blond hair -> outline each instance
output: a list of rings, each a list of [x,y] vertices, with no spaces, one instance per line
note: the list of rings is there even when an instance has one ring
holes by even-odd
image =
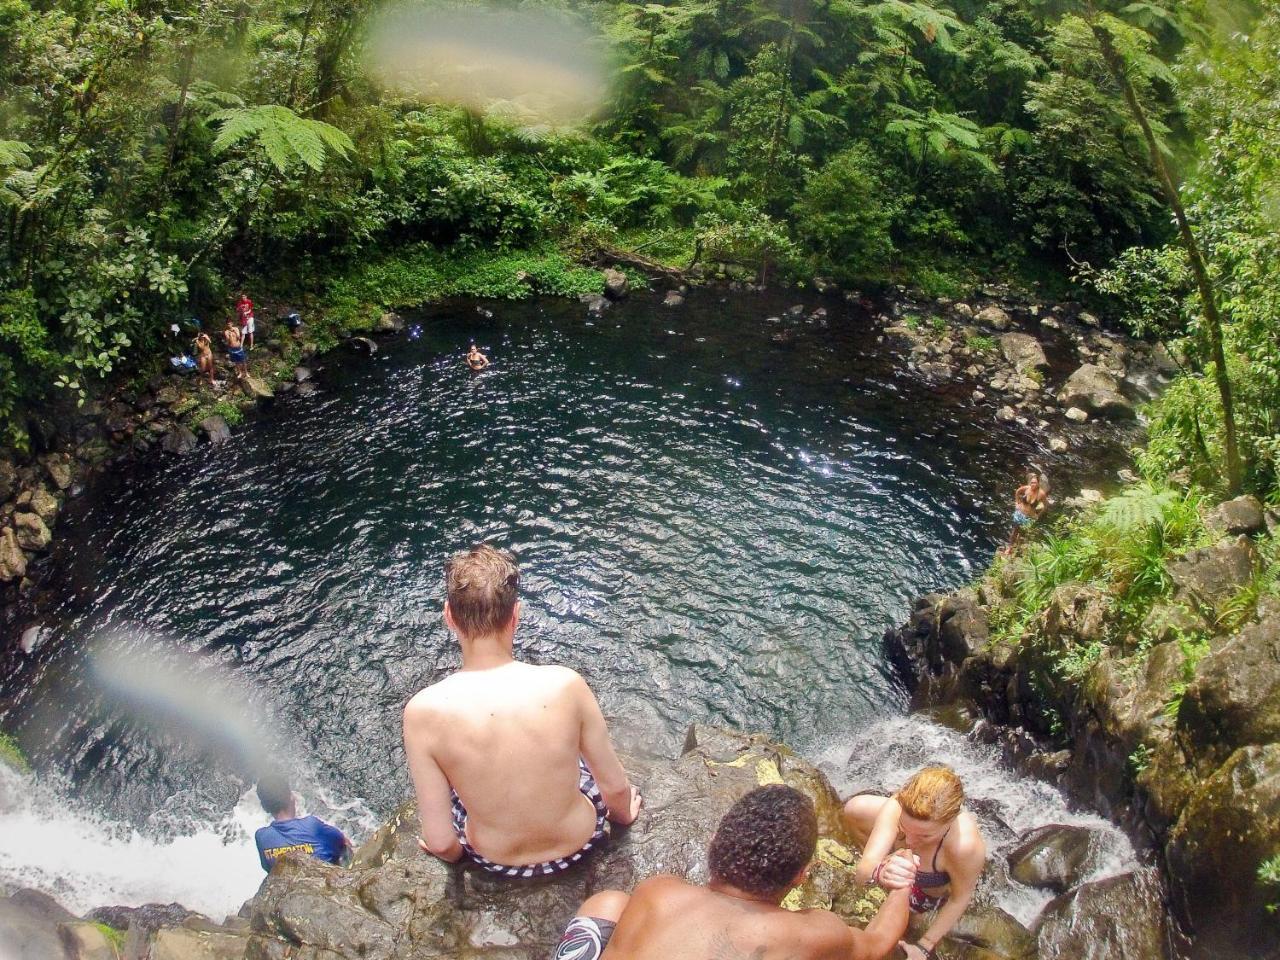
[[[447,599],[454,624],[462,637],[469,638],[493,634],[506,626],[511,619],[517,601],[519,577],[515,559],[510,552],[482,544],[454,555],[445,565]]]
[[[895,796],[904,813],[916,819],[944,823],[955,819],[959,813],[964,800],[964,792],[960,779],[951,768],[943,766],[923,768],[909,779]]]

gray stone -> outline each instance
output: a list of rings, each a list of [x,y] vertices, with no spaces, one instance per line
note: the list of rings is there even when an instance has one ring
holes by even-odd
[[[1048,444],[1051,451],[1055,453],[1066,453],[1069,449],[1069,444],[1064,438],[1054,436],[1049,438]]]
[[[603,271],[605,297],[615,301],[625,298],[629,292],[629,281],[627,275],[619,269],[609,268]]]
[[[366,354],[373,355],[378,352],[378,346],[374,341],[366,337],[357,336],[351,338],[348,342],[353,348]]]
[[[1216,644],[1197,664],[1192,681],[1186,689],[1178,716],[1180,735],[1201,753],[1225,755],[1238,747],[1280,741],[1280,614],[1273,613],[1257,622],[1247,625],[1224,643]]]
[[[586,304],[588,316],[596,318],[600,317],[611,305],[611,301],[602,295],[598,294],[582,294],[579,299],[582,303]]]
[[[116,949],[99,927],[90,922],[76,922],[60,924],[59,933],[63,943],[66,956],[72,960],[118,960]]]
[[[974,318],[978,322],[999,331],[1007,330],[1011,324],[1011,320],[1007,312],[997,305],[990,305],[977,313]]]
[[[1162,907],[1159,883],[1153,871],[1142,870],[1083,885],[1051,901],[1037,920],[1035,927],[1040,960],[1116,960],[1120,958],[1163,960],[1169,957],[1167,925]]]
[[[1098,318],[1094,315],[1088,312],[1083,311],[1079,313],[1078,318],[1079,322],[1088,326],[1097,327],[1100,325]]]
[[[20,636],[19,647],[25,654],[30,655],[41,647],[49,635],[49,630],[39,625],[32,625],[24,630]]]
[[[12,527],[6,527],[0,531],[0,582],[8,582],[21,579],[25,576],[27,569],[27,559],[25,553],[18,544],[16,534]]]
[[[194,433],[184,424],[177,424],[164,434],[161,443],[162,449],[169,454],[184,455],[193,452],[197,446],[197,439]]]
[[[50,530],[41,518],[32,513],[20,513],[15,516],[13,522],[13,529],[17,544],[25,551],[41,552],[47,549],[51,543],[52,537]]]
[[[19,508],[34,513],[50,527],[56,522],[60,507],[58,499],[43,486],[38,486],[24,493],[24,497],[19,499]]]
[[[1033,829],[1024,835],[1019,845],[1007,855],[1010,874],[1017,882],[1061,894],[1080,883],[1094,866],[1100,846],[1097,832],[1086,827],[1055,824],[1051,824]]]
[[[1089,415],[1086,411],[1078,407],[1071,407],[1066,410],[1065,416],[1069,420],[1078,423],[1083,423],[1088,421]]]
[[[308,381],[296,385],[296,391],[298,395],[303,397],[310,396],[317,392],[317,388],[314,382]]]
[[[0,898],[0,944],[4,960],[68,960],[58,928],[63,922],[75,922],[76,918],[47,896],[31,890],[19,890],[11,896]]]
[[[1251,580],[1258,563],[1257,551],[1246,537],[1240,537],[1234,540],[1225,540],[1211,547],[1194,549],[1167,564],[1168,573],[1174,585],[1174,599],[1213,607],[1229,599]]]
[[[1031,932],[1005,911],[992,905],[974,903],[963,913],[950,932],[939,945],[936,954],[939,960],[1036,960],[1036,939]],[[924,933],[924,926],[912,935],[918,936]],[[891,957],[900,955],[892,952]]]
[[[1015,410],[1010,406],[1006,405],[999,408],[996,413],[996,418],[1003,422],[1011,422],[1015,420],[1017,415]]]
[[[257,376],[249,375],[240,380],[242,388],[247,395],[261,402],[274,399],[274,393],[268,384]],[[376,353],[377,349],[376,344],[366,338],[353,338],[357,341],[362,341],[372,346],[370,353]]]
[[[50,454],[44,460],[44,465],[51,479],[59,491],[65,491],[71,486],[74,479],[73,462],[67,454]]]
[[[965,320],[974,318],[974,311],[972,306],[964,302],[958,302],[952,308],[956,315]]]
[[[1012,332],[1003,334],[1000,338],[1000,347],[1005,358],[1015,369],[1024,374],[1046,371],[1050,366],[1042,346],[1036,338],[1024,333]]]
[[[293,372],[293,380],[297,383],[302,383],[311,379],[313,375],[312,370],[304,366],[297,366]]]
[[[1263,506],[1257,498],[1251,495],[1245,495],[1219,504],[1207,512],[1203,518],[1206,528],[1216,536],[1255,535],[1266,531],[1266,521]]]
[[[212,446],[218,446],[228,441],[231,436],[230,429],[225,419],[220,415],[214,414],[202,419],[198,425],[201,431]]]
[[[663,305],[667,307],[678,307],[683,305],[685,301],[684,296],[679,291],[671,290],[666,293],[664,298]]]
[[[388,311],[381,315],[375,325],[375,330],[380,333],[395,333],[404,330],[404,322],[400,316],[394,312]]]
[[[219,932],[179,928],[161,930],[156,933],[150,945],[149,960],[245,960],[250,940],[243,932]]]
[[[1115,377],[1105,369],[1094,364],[1084,364],[1070,376],[1057,395],[1057,399],[1063,406],[1080,408],[1094,415],[1116,419],[1133,418],[1135,414],[1134,405],[1119,392],[1119,385]]]

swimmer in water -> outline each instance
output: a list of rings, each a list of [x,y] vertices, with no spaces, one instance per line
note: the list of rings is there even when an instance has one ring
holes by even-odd
[[[480,371],[486,368],[490,362],[486,355],[480,351],[476,345],[472,342],[467,358],[467,364],[472,371]]]

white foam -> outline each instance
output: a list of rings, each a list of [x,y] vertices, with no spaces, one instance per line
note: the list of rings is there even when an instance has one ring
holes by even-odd
[[[251,790],[220,823],[167,839],[150,838],[129,827],[107,821],[68,802],[59,790],[30,776],[22,776],[0,763],[0,886],[37,888],[53,896],[74,913],[81,914],[96,906],[175,902],[218,920],[237,912],[243,901],[253,896],[263,876],[251,833],[265,821]]]
[[[1073,810],[1062,793],[1044,782],[1016,774],[1002,763],[999,751],[916,715],[886,719],[848,736],[828,738],[805,751],[826,772],[843,797],[862,790],[891,794],[922,766],[942,763],[953,768],[963,781],[965,791],[987,835],[989,860],[1006,857],[1013,845],[1009,832],[1020,835],[1036,827],[1051,824],[1079,825],[1099,831],[1100,839],[1085,880],[1099,880],[1136,868],[1138,861],[1130,840],[1110,822],[1094,814]],[[1030,924],[1051,898],[1049,893],[1010,881],[994,890],[993,902],[1024,924]]]

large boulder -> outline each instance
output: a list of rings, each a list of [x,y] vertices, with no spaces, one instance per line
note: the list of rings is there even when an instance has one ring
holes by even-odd
[[[197,439],[194,433],[184,424],[177,424],[164,434],[161,444],[163,450],[168,453],[178,455],[184,455],[193,452],[197,446]]]
[[[218,446],[229,440],[231,435],[229,427],[225,419],[220,415],[215,414],[204,418],[198,424],[199,428],[212,446]]]
[[[1143,870],[1084,884],[1050,902],[1035,923],[1040,960],[1116,960],[1122,958],[1161,960],[1170,956],[1169,937],[1158,881],[1153,871]]]
[[[1275,889],[1257,882],[1257,866],[1280,850],[1280,743],[1244,747],[1236,751],[1212,776],[1200,783],[1171,832],[1165,851],[1171,883],[1170,897],[1174,911],[1194,937],[1191,956],[1196,959],[1258,955],[1259,946],[1277,943],[1276,917],[1266,909],[1275,897]]]
[[[58,500],[45,486],[41,485],[23,493],[18,500],[19,512],[30,512],[36,514],[47,526],[52,526],[56,520],[60,508]]]
[[[1008,313],[1000,307],[995,305],[991,305],[984,308],[975,315],[975,321],[999,331],[1007,330],[1012,323]]]
[[[1021,843],[1006,856],[1012,878],[1025,885],[1050,890],[1060,894],[1079,884],[1093,867],[1100,844],[1097,832],[1086,827],[1056,824],[1051,824],[1033,829],[1023,836]]]
[[[1185,743],[1198,753],[1212,753],[1222,760],[1239,746],[1280,742],[1280,614],[1274,614],[1247,626],[1224,643],[1215,647],[1198,662],[1192,681],[1185,692],[1178,714],[1178,726]]]
[[[50,478],[58,490],[64,491],[70,488],[74,479],[74,463],[69,455],[62,453],[50,454],[43,458],[43,463]]]
[[[1020,372],[1026,374],[1042,373],[1048,369],[1049,364],[1042,345],[1036,338],[1026,333],[1012,332],[1003,334],[1000,338],[1000,348],[1007,362]]]
[[[1072,374],[1057,394],[1058,401],[1063,407],[1081,409],[1092,415],[1118,419],[1132,418],[1135,414],[1134,405],[1120,393],[1118,381],[1110,372],[1095,364],[1084,364]]]
[[[33,513],[18,513],[13,520],[13,529],[16,540],[18,546],[27,551],[40,552],[48,548],[52,540],[52,535],[48,527],[40,517]]]
[[[629,282],[625,273],[615,268],[609,268],[603,271],[605,296],[612,300],[621,300],[629,294]]]
[[[6,527],[0,530],[0,583],[18,580],[25,576],[27,569],[27,557],[18,543],[16,533],[12,527]]]
[[[349,870],[305,858],[285,857],[247,908],[254,933],[248,950],[254,958],[398,960],[468,956],[539,960],[549,956],[564,924],[587,894],[610,886],[628,890],[646,876],[667,871],[702,881],[708,877],[704,851],[721,816],[738,797],[760,784],[788,782],[816,800],[822,837],[811,878],[788,897],[787,906],[826,906],[851,921],[867,922],[879,897],[852,879],[856,859],[839,819],[839,799],[821,772],[769,739],[695,727],[679,760],[629,757],[627,767],[646,795],[646,811],[632,828],[616,830],[597,853],[566,874],[534,881],[505,880],[472,868],[449,867],[419,851],[417,814],[410,802],[358,851]]]
[[[1036,938],[1030,931],[1004,910],[991,905],[975,903],[966,910],[949,933],[938,945],[935,954],[940,960],[1036,960]],[[914,918],[908,938],[922,936],[932,917],[927,916]]]
[[[1234,540],[1223,541],[1211,547],[1193,549],[1167,565],[1168,574],[1174,585],[1174,599],[1214,608],[1233,596],[1252,579],[1259,560],[1257,551],[1247,538],[1240,537]]]
[[[268,384],[257,376],[250,374],[242,378],[241,383],[242,388],[247,395],[261,402],[274,399],[274,392]],[[376,344],[369,353],[376,352]],[[354,338],[358,340],[364,340],[368,338]],[[373,341],[368,341],[371,345]]]
[[[1207,512],[1203,518],[1206,528],[1217,536],[1254,535],[1266,531],[1266,520],[1262,503],[1253,495],[1245,495],[1219,504]]]
[[[75,917],[46,895],[33,890],[23,889],[0,899],[0,945],[4,948],[0,955],[6,960],[68,960],[59,929],[60,924],[76,921]]]
[[[1040,631],[1051,646],[1062,649],[1077,645],[1085,646],[1104,639],[1110,605],[1108,595],[1096,587],[1073,582],[1056,587],[1040,618]]]
[[[403,319],[396,313],[392,311],[382,313],[375,325],[375,330],[380,333],[397,333],[403,330],[405,325]]]

